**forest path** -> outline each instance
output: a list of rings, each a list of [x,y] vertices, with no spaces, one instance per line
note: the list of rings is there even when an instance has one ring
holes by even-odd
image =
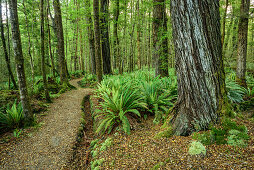
[[[39,130],[32,133],[31,137],[28,137],[10,146],[4,151],[0,151],[1,156],[0,165],[0,169],[64,169],[72,155],[72,148],[76,141],[77,132],[80,125],[81,112],[81,103],[84,97],[88,94],[92,92],[92,89],[85,89],[79,88],[77,82],[82,79],[76,79],[69,82],[77,88],[77,89],[69,91],[63,94],[58,98],[54,100],[54,103],[50,104],[49,109],[45,112],[46,116],[43,120],[43,125]]]

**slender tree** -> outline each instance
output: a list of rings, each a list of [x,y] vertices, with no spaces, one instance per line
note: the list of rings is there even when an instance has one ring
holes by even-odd
[[[118,27],[119,13],[120,15],[119,8],[119,0],[114,0],[114,23],[113,32],[114,48],[114,68],[118,67],[119,69],[120,67],[120,53],[119,42],[118,31]]]
[[[109,38],[109,30],[108,19],[109,15],[108,8],[109,0],[101,0],[101,20],[101,42],[103,65],[103,70],[104,74],[110,74],[112,73],[111,68],[111,62]]]
[[[173,126],[173,130],[176,135],[189,135],[194,131],[208,128],[209,124],[216,121],[219,115],[224,109],[223,109],[227,101],[225,90],[225,75],[223,66],[221,37],[220,26],[219,1],[209,0],[191,0],[187,1],[171,0],[171,12],[173,27],[173,34],[175,49],[176,65],[176,69],[178,84],[178,100],[173,110],[174,114],[172,120]]]
[[[41,27],[41,65],[43,80],[44,89],[45,97],[48,102],[52,102],[51,101],[48,90],[47,82],[47,78],[45,64],[45,41],[44,24],[44,0],[40,0],[40,11]]]
[[[227,0],[225,0],[225,10],[223,15],[222,28],[222,45],[223,47],[225,36],[225,31],[226,19],[228,7],[229,5],[229,1]]]
[[[90,55],[91,70],[92,74],[96,74],[96,69],[95,52],[94,31],[92,26],[92,22],[90,6],[90,0],[85,0],[85,9],[86,13],[85,14],[87,26],[87,31],[89,43]]]
[[[99,0],[95,0],[93,1],[94,17],[94,26],[95,42],[95,49],[96,65],[96,73],[98,81],[99,82],[103,81],[102,80],[102,67],[101,54],[101,50],[100,33],[100,26],[99,9]]]
[[[168,76],[168,48],[167,29],[167,18],[166,13],[165,0],[154,0],[153,2],[154,7],[153,14],[153,48],[154,46],[153,52],[155,63],[155,68],[156,66],[155,73],[157,77],[159,75],[164,77],[167,76]]]
[[[238,83],[242,86],[245,87],[247,87],[245,75],[246,73],[246,67],[247,49],[248,24],[249,16],[250,0],[241,0],[240,15],[239,23],[238,28],[238,39],[237,58],[237,69],[236,74]]]
[[[67,66],[65,58],[64,42],[63,29],[62,22],[62,18],[60,4],[59,0],[54,0],[53,2],[54,10],[55,14],[54,21],[57,37],[58,51],[57,49],[59,59],[60,61],[60,75],[61,83],[65,85],[69,85],[68,78]]]
[[[24,61],[22,47],[21,39],[20,34],[19,26],[19,22],[17,10],[17,0],[8,0],[9,4],[10,14],[10,18],[12,33],[12,39],[14,54],[16,66],[18,82],[19,84],[20,98],[22,106],[26,124],[30,124],[33,120],[33,116],[32,109],[30,104],[30,100],[29,98],[27,89],[25,72],[24,67]]]
[[[12,82],[15,89],[17,89],[17,85],[13,75],[13,73],[11,69],[10,58],[9,60],[10,55],[9,57],[6,44],[4,33],[4,28],[2,18],[2,0],[0,0],[0,22],[1,36],[3,48],[5,59],[7,67],[9,74],[10,77]]]

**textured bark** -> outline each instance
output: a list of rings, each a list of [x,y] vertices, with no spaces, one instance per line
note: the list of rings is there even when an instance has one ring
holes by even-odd
[[[223,47],[225,36],[225,27],[226,21],[227,11],[229,3],[228,0],[225,0],[225,9],[223,17],[222,26],[222,41],[221,39],[222,43],[222,47]]]
[[[109,37],[109,33],[108,26],[109,28],[108,21],[109,15],[108,8],[108,4],[109,4],[108,0],[101,0],[101,38],[102,52],[103,66],[103,70],[104,74],[112,74],[111,67],[110,48]]]
[[[54,21],[57,37],[57,44],[58,50],[57,50],[60,63],[60,75],[61,83],[64,84],[69,85],[68,78],[67,68],[66,63],[65,57],[64,42],[63,30],[62,21],[61,11],[60,4],[59,0],[54,0],[53,2],[54,10],[55,14]]]
[[[190,135],[193,131],[207,129],[210,123],[216,121],[219,113],[221,113],[225,103],[226,103],[225,82],[225,75],[223,67],[221,39],[220,26],[219,1],[207,0],[186,0],[188,1],[171,0],[171,13],[173,25],[173,33],[176,58],[176,69],[178,84],[178,100],[173,111],[175,113],[172,119],[174,133],[177,135]]]
[[[119,11],[119,0],[114,0],[114,23],[113,32],[114,48],[114,68],[115,68],[119,67],[120,69],[120,58],[119,49],[120,51],[119,44],[118,31],[118,27]]]
[[[133,61],[134,55],[134,47],[133,43],[134,45],[133,41],[135,26],[136,22],[135,21],[134,8],[134,4],[133,0],[131,2],[131,22],[132,24],[133,22],[132,27],[130,30],[130,47],[129,62],[129,72],[133,72],[134,68],[134,61],[133,63],[134,59]]]
[[[96,66],[96,73],[98,81],[99,82],[103,81],[102,80],[102,67],[101,54],[101,50],[100,33],[100,26],[99,9],[99,0],[94,0],[93,4],[94,14],[94,25],[95,41],[95,50]]]
[[[24,66],[24,60],[23,56],[21,39],[20,35],[19,24],[17,9],[17,0],[8,0],[9,4],[10,14],[10,18],[12,34],[12,38],[13,48],[16,66],[18,82],[19,84],[20,98],[22,106],[26,124],[30,124],[33,120],[33,115],[27,90],[26,80]]]
[[[153,11],[153,48],[154,46],[153,52],[155,63],[155,73],[157,77],[159,75],[163,77],[168,76],[168,48],[167,29],[167,20],[165,4],[165,0],[154,0],[153,3],[154,6]]]
[[[10,77],[15,89],[17,89],[17,85],[13,75],[13,73],[11,69],[11,66],[9,57],[7,49],[7,47],[4,34],[4,28],[2,18],[2,0],[0,0],[0,22],[1,36],[2,42],[4,53],[5,59],[7,66],[7,67],[9,74]]]
[[[247,49],[247,44],[248,28],[249,12],[250,4],[250,0],[242,0],[241,3],[240,12],[240,16],[238,28],[238,38],[237,57],[237,72],[236,70],[237,81],[241,86],[246,87],[247,87],[245,75],[246,73],[246,67]]]
[[[96,74],[96,69],[95,52],[94,31],[92,27],[92,21],[90,7],[90,0],[86,0],[85,2],[86,16],[86,22],[88,26],[87,27],[88,38],[89,42],[90,56],[91,70],[92,74]]]
[[[51,101],[48,90],[47,80],[45,64],[45,41],[44,24],[44,0],[40,0],[40,11],[41,27],[41,65],[43,80],[44,89],[45,97],[48,102],[52,102]]]

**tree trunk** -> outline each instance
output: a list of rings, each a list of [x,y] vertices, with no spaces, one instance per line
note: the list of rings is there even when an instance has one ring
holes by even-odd
[[[113,0],[115,1],[114,8],[114,25],[113,29],[114,49],[114,68],[120,68],[120,57],[119,53],[120,55],[119,49],[120,51],[119,44],[118,31],[118,27],[119,11],[119,0]]]
[[[222,26],[222,47],[223,47],[225,36],[225,29],[226,21],[227,11],[229,3],[228,0],[226,0],[225,5],[225,9],[223,17]]]
[[[165,8],[165,0],[154,0],[153,5],[154,5],[153,18],[153,41],[154,47],[153,51],[155,63],[155,74],[156,76],[160,75],[160,76],[164,77],[168,76],[168,48],[167,29],[167,18]]]
[[[108,21],[109,16],[108,7],[108,0],[101,0],[101,37],[102,52],[103,66],[103,70],[104,74],[112,74],[111,65],[110,45],[109,40],[109,33],[108,26],[109,28]]]
[[[137,42],[138,58],[138,62],[137,60],[138,65],[138,69],[141,69],[141,34],[140,36],[141,32],[141,27],[140,20],[142,19],[140,19],[139,0],[138,0],[136,5],[137,15]]]
[[[246,77],[245,79],[246,70],[246,66],[247,50],[247,46],[248,28],[249,11],[250,5],[250,0],[243,0],[241,1],[240,16],[238,28],[238,38],[237,57],[237,69],[236,74],[237,82],[242,86],[246,88],[247,88]]]
[[[51,38],[51,32],[49,24],[49,20],[48,16],[50,9],[49,0],[46,2],[48,2],[47,13],[47,18],[46,16],[47,21],[48,37],[49,53],[50,54],[51,66],[52,71],[54,80],[56,80],[56,76],[55,67],[54,58],[52,53]]]
[[[95,49],[96,65],[96,73],[98,81],[99,82],[103,81],[102,80],[102,67],[101,54],[101,50],[100,33],[100,26],[99,9],[99,0],[94,0],[93,4],[94,14],[94,25],[95,41]]]
[[[7,66],[7,67],[9,74],[10,77],[15,89],[17,89],[17,85],[15,80],[11,69],[10,60],[8,54],[6,43],[4,34],[4,30],[2,18],[2,0],[0,0],[0,21],[1,37],[4,51],[5,59]]]
[[[24,66],[24,60],[23,56],[21,39],[20,34],[18,17],[17,8],[17,0],[8,0],[9,4],[10,14],[10,18],[12,33],[12,40],[14,53],[16,65],[17,75],[19,85],[20,97],[21,102],[25,119],[25,123],[28,125],[30,125],[31,124],[33,120],[33,116],[32,109],[30,104],[30,100],[28,95],[26,81]]]
[[[96,68],[95,53],[94,31],[92,27],[92,22],[90,6],[90,0],[86,0],[85,2],[86,16],[87,29],[88,38],[89,42],[90,56],[91,70],[93,75],[94,74],[95,76],[96,72]]]
[[[61,83],[69,86],[68,77],[66,62],[65,58],[64,41],[63,31],[62,20],[60,4],[59,0],[54,0],[53,3],[55,14],[54,21],[56,29],[57,37],[58,51],[57,49],[59,59],[60,61],[60,75]]]
[[[45,66],[45,43],[44,26],[44,0],[40,0],[40,10],[41,26],[41,66],[43,79],[44,89],[45,97],[47,101],[47,102],[51,102],[51,101],[48,90],[47,82],[47,78]]]
[[[183,1],[175,0],[171,0],[171,13],[173,25],[173,34],[176,58],[176,69],[178,84],[178,100],[173,110],[174,116],[171,120],[173,124],[173,132],[177,135],[189,135],[194,131],[207,129],[211,122],[215,122],[227,103],[225,88],[225,75],[223,66],[220,25],[219,1],[209,0],[202,0],[204,1],[194,0]]]

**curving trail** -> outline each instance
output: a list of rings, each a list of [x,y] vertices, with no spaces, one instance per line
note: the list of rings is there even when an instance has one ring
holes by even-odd
[[[81,103],[84,96],[92,92],[92,89],[85,89],[79,88],[77,82],[81,79],[77,79],[69,82],[77,88],[77,90],[72,90],[67,92],[63,94],[50,105],[49,109],[45,113],[47,116],[44,118],[42,127],[37,131],[33,132],[31,137],[28,137],[14,145],[9,147],[8,150],[0,151],[1,156],[2,160],[0,160],[0,169],[65,169],[68,162],[71,156],[72,152],[72,148],[76,140],[76,136],[80,125],[81,111]]]

